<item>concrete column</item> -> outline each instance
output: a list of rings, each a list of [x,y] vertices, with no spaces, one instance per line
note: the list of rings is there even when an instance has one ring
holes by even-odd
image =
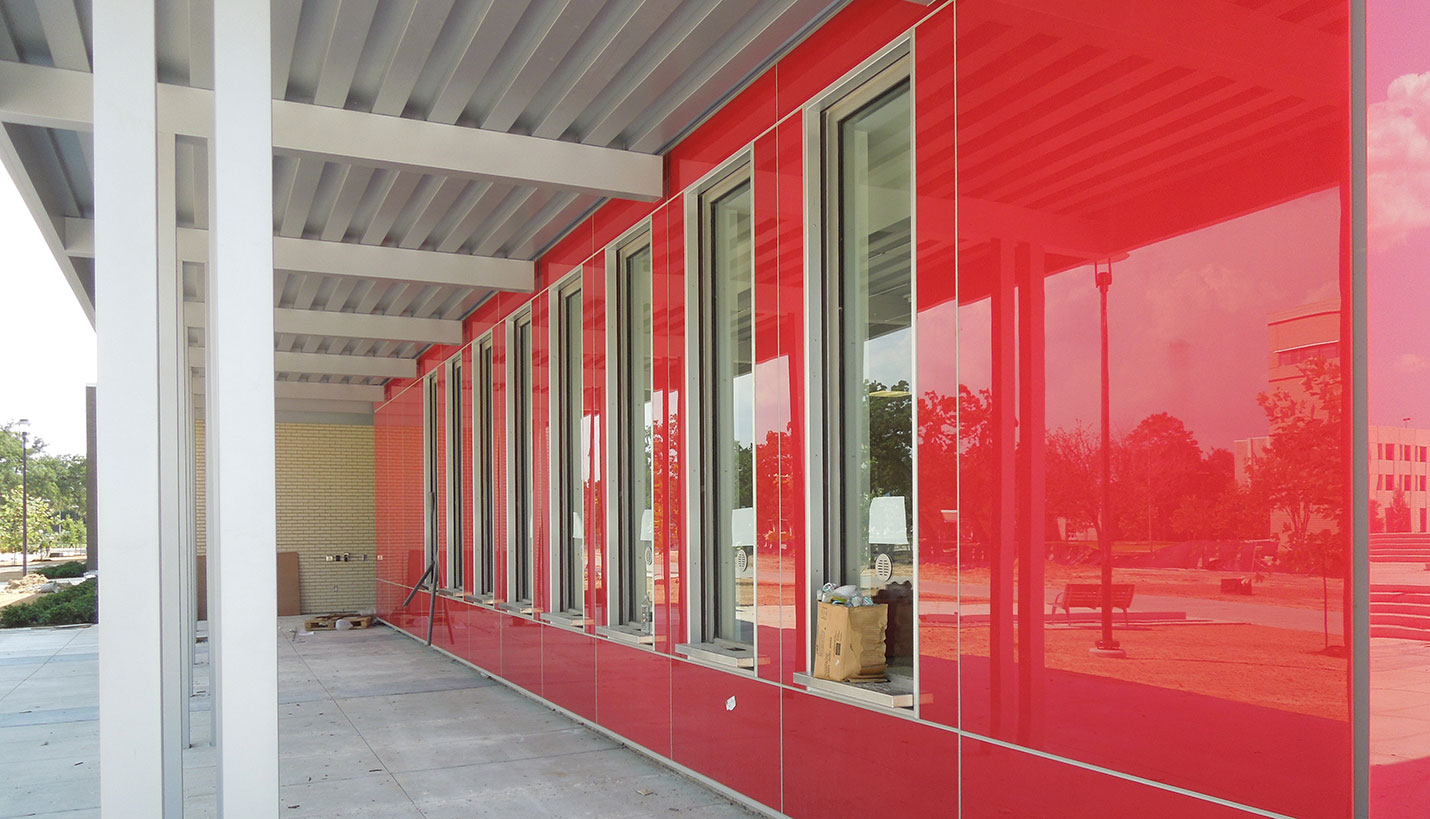
[[[994,736],[1003,737],[1009,726],[1008,712],[1012,703],[1014,638],[1013,615],[1014,564],[1016,553],[1015,479],[1016,475],[1016,334],[1013,242],[1005,240],[995,241],[996,276],[993,282],[991,300],[992,398],[992,440],[994,452],[993,535],[990,547],[990,688],[991,725]]]
[[[161,654],[163,714],[163,746],[165,778],[164,817],[182,817],[183,805],[183,749],[187,744],[187,696],[184,690],[184,664],[182,588],[182,504],[179,443],[181,405],[187,398],[187,380],[179,364],[184,361],[183,340],[182,290],[177,253],[175,164],[175,135],[161,132],[157,140],[157,255],[158,261],[157,326],[159,371],[158,446],[159,463]]]
[[[1042,731],[1045,671],[1044,614],[1045,610],[1046,504],[1046,397],[1045,254],[1040,247],[1020,245],[1015,257],[1018,293],[1019,359],[1019,433],[1017,501],[1020,530],[1018,557],[1018,667],[1019,673],[1018,742],[1032,746],[1040,740]]]
[[[96,306],[98,380],[97,411],[97,526],[104,534],[104,593],[100,599],[100,805],[105,816],[163,817],[165,784],[161,658],[159,445],[158,286],[155,9],[152,0],[106,0],[93,8]]]
[[[207,294],[206,465],[209,490],[207,557],[214,582],[209,586],[208,607],[213,662],[219,814],[224,817],[276,818],[278,809],[278,734],[277,730],[275,436],[274,419],[271,88],[269,0],[232,0],[214,5],[214,120],[211,228]]]

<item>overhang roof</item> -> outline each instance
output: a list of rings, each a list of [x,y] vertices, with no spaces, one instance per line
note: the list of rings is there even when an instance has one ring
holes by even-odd
[[[531,290],[534,259],[609,197],[656,199],[662,194],[661,154],[848,0],[613,0],[599,3],[540,0],[301,0],[272,6],[274,117],[275,344],[279,382],[376,385],[401,365],[342,360],[371,357],[411,361],[430,344],[450,339],[456,322],[496,289]],[[85,311],[93,318],[93,153],[91,132],[92,0],[16,0],[0,6],[0,151]],[[174,182],[185,300],[203,302],[208,209],[206,136],[212,103],[211,0],[158,0],[159,128],[177,134]],[[186,310],[190,345],[202,346],[202,308]]]

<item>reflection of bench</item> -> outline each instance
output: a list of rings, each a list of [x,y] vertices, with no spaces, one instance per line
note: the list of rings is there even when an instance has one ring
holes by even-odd
[[[1102,608],[1103,592],[1103,585],[1094,583],[1067,583],[1063,592],[1059,593],[1051,604],[1051,614],[1055,615],[1059,607],[1067,613],[1069,621],[1072,607],[1098,609]],[[1134,594],[1134,584],[1119,584],[1113,583],[1111,587],[1113,609],[1123,609],[1125,622],[1129,622],[1128,611]]]

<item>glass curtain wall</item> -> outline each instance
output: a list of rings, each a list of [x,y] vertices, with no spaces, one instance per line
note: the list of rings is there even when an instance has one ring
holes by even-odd
[[[704,278],[701,284],[705,329],[702,384],[705,405],[706,430],[703,493],[705,523],[703,589],[705,640],[752,646],[755,626],[754,406],[753,270],[751,186],[747,168],[716,184],[700,197],[700,217]]]
[[[654,589],[653,442],[653,375],[652,256],[648,240],[618,253],[618,282],[620,317],[620,395],[619,418],[621,429],[618,450],[622,456],[618,623],[646,634],[652,634]]]
[[[915,578],[913,553],[913,370],[911,214],[912,165],[911,100],[907,60],[901,60],[827,110],[824,118],[825,224],[829,270],[826,281],[829,408],[827,442],[829,531],[826,552],[826,580],[858,586],[861,593],[889,606],[886,646],[890,677],[911,674],[913,654],[912,604]]]

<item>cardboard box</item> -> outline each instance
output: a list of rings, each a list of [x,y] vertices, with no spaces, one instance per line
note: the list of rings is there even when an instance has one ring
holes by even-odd
[[[855,676],[883,674],[885,668],[885,633],[889,608],[882,604],[853,607],[818,602],[817,611],[814,674],[816,678],[835,681],[843,681]]]

